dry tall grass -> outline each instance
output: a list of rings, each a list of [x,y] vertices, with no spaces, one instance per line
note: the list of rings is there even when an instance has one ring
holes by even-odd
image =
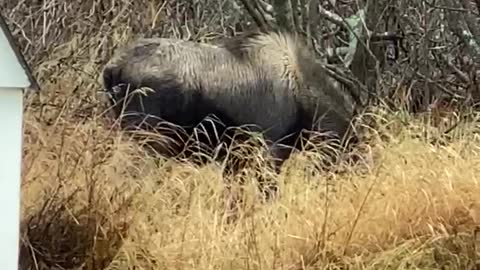
[[[5,1],[2,5],[10,10],[9,16],[19,30],[15,31],[42,85],[42,95],[29,97],[26,104],[22,196],[21,269],[350,269],[479,269],[478,262],[480,240],[476,229],[480,218],[480,141],[474,121],[459,125],[445,138],[422,117],[414,118],[377,110],[377,125],[364,149],[367,158],[355,167],[345,165],[338,174],[316,171],[314,165],[319,155],[314,151],[295,155],[287,162],[279,178],[281,195],[278,200],[262,204],[255,200],[253,176],[270,172],[256,166],[244,175],[248,184],[241,216],[235,224],[227,224],[225,220],[221,168],[212,163],[202,167],[148,156],[135,141],[105,123],[103,110],[94,94],[99,88],[97,79],[99,68],[113,48],[144,29],[156,29],[155,25],[164,24],[162,35],[177,35],[179,29],[188,30],[192,25],[169,19],[165,14],[174,17],[175,9],[158,1],[140,5],[134,9],[125,1],[111,1],[111,8],[101,1],[86,1],[82,8],[75,7],[79,3],[62,4],[46,1],[43,7]],[[200,24],[197,39],[207,39],[207,25]],[[82,16],[102,8],[109,11],[103,16]],[[210,25],[217,27],[226,22],[221,15],[220,23]]]
[[[399,115],[378,112],[377,128],[366,148],[370,158],[358,167],[347,167],[339,174],[314,171],[315,152],[297,154],[288,161],[278,180],[281,186],[281,198],[265,205],[255,201],[253,180],[248,186],[242,214],[236,223],[227,225],[223,211],[223,185],[220,168],[212,163],[201,167],[169,160],[157,160],[149,156],[132,140],[102,123],[100,110],[89,118],[78,115],[81,105],[75,105],[75,99],[63,96],[63,105],[41,110],[31,101],[26,108],[23,182],[22,191],[22,269],[415,269],[439,269],[442,265],[449,269],[474,269],[479,241],[474,233],[480,217],[479,177],[480,173],[480,138],[475,134],[476,126],[468,123],[458,127],[453,137],[432,143],[435,132],[418,119],[404,119]],[[45,86],[43,94],[48,101],[59,97],[57,92],[71,88],[68,76],[62,81]]]

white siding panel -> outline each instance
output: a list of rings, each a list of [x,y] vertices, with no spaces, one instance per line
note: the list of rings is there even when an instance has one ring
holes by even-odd
[[[3,129],[0,132],[0,214],[1,218],[0,227],[0,269],[5,270],[16,270],[18,265],[19,228],[20,220],[20,193],[21,175],[22,153],[22,144],[23,132],[22,128],[23,116],[23,92],[21,88],[0,88],[0,127]]]

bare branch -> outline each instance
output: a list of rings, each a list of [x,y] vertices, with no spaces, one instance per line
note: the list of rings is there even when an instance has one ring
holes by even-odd
[[[327,10],[320,5],[318,5],[319,7],[319,11],[320,15],[324,17],[331,22],[345,29],[348,29],[348,27],[345,22],[341,16],[333,12]]]
[[[272,29],[272,27],[265,18],[265,15],[259,10],[255,8],[255,3],[251,2],[256,0],[240,0],[247,11],[253,19],[259,28],[263,31],[267,31],[271,29]]]

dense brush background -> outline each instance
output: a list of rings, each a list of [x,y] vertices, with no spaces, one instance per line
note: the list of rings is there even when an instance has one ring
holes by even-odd
[[[230,0],[153,1],[87,0],[82,1],[0,0],[0,7],[42,89],[26,97],[25,111],[22,186],[21,269],[366,269],[479,269],[480,237],[476,227],[480,220],[480,140],[475,112],[431,106],[423,114],[381,105],[369,110],[368,127],[364,125],[364,141],[360,147],[363,159],[355,165],[341,164],[336,173],[318,170],[314,165],[321,158],[315,150],[295,154],[286,164],[280,176],[281,196],[278,200],[263,204],[256,201],[254,180],[259,174],[271,174],[256,162],[243,175],[247,181],[247,190],[239,219],[233,224],[225,223],[222,167],[214,163],[198,166],[188,163],[151,157],[133,140],[105,118],[107,108],[98,92],[102,89],[99,77],[101,69],[116,48],[138,36],[157,36],[181,38],[207,42],[250,28],[254,23],[241,4]],[[446,70],[447,66],[435,67],[426,60],[417,60],[418,70],[411,66],[394,74],[404,84],[384,85],[384,89],[419,89],[439,83],[445,88],[450,86],[436,77],[426,83],[414,76],[419,69],[429,76],[441,76],[434,70]],[[415,12],[413,7],[401,7],[419,29],[431,22],[420,19],[439,4],[435,3]],[[448,40],[452,45],[449,53],[465,58],[458,42]],[[353,3],[339,3],[336,12],[350,14]],[[423,46],[418,36],[412,36],[418,43],[409,46]],[[467,67],[451,59],[450,64]],[[325,33],[321,36],[327,39],[333,33]],[[400,79],[409,74],[413,76],[407,80]]]

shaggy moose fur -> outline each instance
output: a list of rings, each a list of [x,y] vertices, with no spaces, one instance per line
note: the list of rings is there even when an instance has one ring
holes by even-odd
[[[321,66],[315,59],[315,55],[305,46],[296,35],[271,31],[270,33],[254,33],[215,45],[175,39],[159,38],[140,39],[119,50],[107,64],[103,71],[104,87],[111,94],[115,116],[125,115],[122,121],[123,128],[138,127],[141,122],[144,128],[153,127],[167,123],[182,127],[187,135],[208,116],[215,116],[226,127],[252,125],[263,132],[265,138],[270,144],[272,154],[280,159],[277,170],[289,154],[279,143],[293,146],[301,130],[327,131],[338,137],[343,137],[346,133],[354,113],[354,105],[350,98],[334,85]],[[177,149],[168,151],[162,147],[158,147],[167,155],[177,154],[182,145]],[[171,132],[167,136],[176,137],[172,142],[182,137]],[[137,92],[126,100],[121,100],[133,92]],[[225,127],[217,132],[225,132]],[[215,132],[212,128],[207,133]],[[215,128],[222,127],[217,124]]]

